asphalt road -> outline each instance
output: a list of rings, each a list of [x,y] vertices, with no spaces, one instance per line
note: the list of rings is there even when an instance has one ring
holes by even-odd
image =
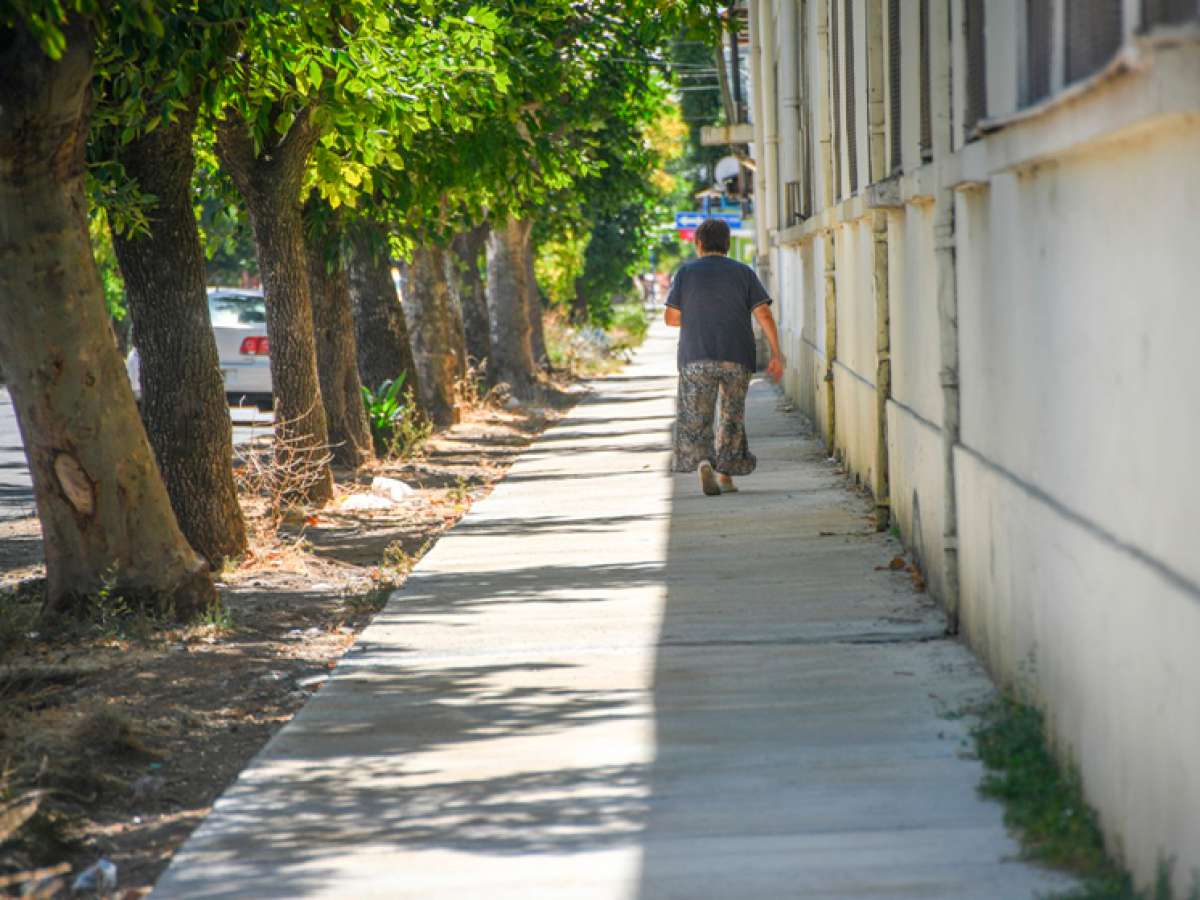
[[[14,410],[7,390],[0,386],[0,520],[33,515],[36,511],[30,475]],[[272,416],[254,408],[236,407],[230,410],[234,425],[234,443],[239,444],[247,442],[270,427]]]

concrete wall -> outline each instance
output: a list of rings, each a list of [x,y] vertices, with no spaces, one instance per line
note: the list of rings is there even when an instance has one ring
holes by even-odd
[[[889,293],[892,381],[887,420],[891,511],[910,549],[914,552],[935,596],[945,597],[943,570],[944,489],[942,392],[938,378],[939,326],[936,298],[932,203],[911,203],[889,214]]]
[[[968,639],[1004,681],[1023,680],[1048,703],[1055,735],[1081,768],[1089,795],[1130,859],[1146,862],[1175,851],[1185,869],[1200,865],[1200,548],[1188,513],[1200,498],[1192,472],[1200,439],[1200,357],[1194,347],[1200,331],[1200,252],[1194,220],[1200,207],[1200,120],[1173,123],[1089,148],[1018,175],[995,176],[987,189],[960,193],[957,220],[962,401],[961,447],[957,449],[962,624]]]
[[[871,283],[873,272],[873,238],[871,226],[866,220],[859,220],[838,228],[835,237],[837,296],[837,355],[834,367],[836,442],[854,478],[868,485],[872,483],[878,434],[874,425],[876,402],[875,370],[876,366],[876,324],[874,304],[858,302],[859,297],[872,296]]]
[[[919,559],[931,588],[996,677],[1042,707],[1058,751],[1078,769],[1112,846],[1146,886],[1160,861],[1174,857],[1179,888],[1200,865],[1200,549],[1186,513],[1200,503],[1200,485],[1191,470],[1200,436],[1200,113],[1200,25],[1143,30],[1138,2],[1124,3],[1126,45],[1109,66],[1083,82],[1064,86],[1061,45],[1055,49],[1052,96],[1035,108],[1023,103],[1023,6],[995,0],[986,3],[987,130],[982,136],[963,127],[967,81],[962,0],[930,0],[932,160],[920,151],[918,16],[902,16],[901,121],[885,125],[901,134],[903,172],[868,187],[868,172],[886,172],[869,137],[869,46],[879,47],[880,0],[854,0],[859,191],[849,196],[846,141],[821,142],[832,126],[825,2],[799,2],[806,37],[772,33],[777,55],[807,70],[810,92],[798,114],[817,139],[811,164],[798,174],[810,180],[817,209],[804,223],[772,222],[769,231],[788,366],[784,388],[829,438],[854,477],[871,486],[882,459],[891,518]],[[885,419],[878,416],[877,377],[891,365]],[[826,321],[826,268],[832,262],[836,321]],[[780,155],[791,159],[798,131],[780,133]],[[886,245],[874,242],[871,223],[885,210]],[[877,344],[878,309],[888,316],[885,345]],[[825,334],[836,331],[836,359],[827,360]],[[762,174],[774,190],[782,177],[777,165]],[[880,280],[876,246],[886,251],[886,274]],[[829,391],[836,425],[829,433]],[[841,178],[841,197],[826,189]]]

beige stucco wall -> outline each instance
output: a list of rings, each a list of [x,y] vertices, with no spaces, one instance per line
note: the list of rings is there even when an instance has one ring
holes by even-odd
[[[838,445],[853,479],[870,486],[875,465],[877,430],[874,426],[876,415],[876,389],[874,380],[876,353],[875,309],[873,304],[861,302],[861,297],[872,297],[873,237],[870,225],[864,219],[845,224],[835,234],[837,298],[837,354],[834,369],[835,420]]]
[[[932,205],[923,198],[889,214],[889,292],[892,387],[887,418],[891,511],[908,547],[915,553],[934,597],[943,597],[944,471],[942,441],[942,393],[938,378],[938,343],[939,327],[936,294]]]
[[[956,453],[962,578],[961,613],[965,634],[997,674],[1046,700],[1054,734],[1083,772],[1088,798],[1096,805],[1123,853],[1144,873],[1158,858],[1176,854],[1181,873],[1200,867],[1200,547],[1188,514],[1200,498],[1192,471],[1200,436],[1200,358],[1193,345],[1200,332],[1200,258],[1196,216],[1200,206],[1200,122],[1175,119],[1085,147],[1021,174],[998,175],[987,188],[961,192],[957,208],[963,447]]]
[[[1145,887],[1162,859],[1175,858],[1180,889],[1200,863],[1200,548],[1186,514],[1200,502],[1200,485],[1191,468],[1200,439],[1200,101],[1200,42],[1191,31],[1135,36],[1138,3],[1126,2],[1128,44],[1116,69],[970,141],[960,125],[965,87],[961,11],[952,1],[931,0],[931,16],[952,15],[954,47],[932,46],[934,162],[922,162],[917,144],[917,61],[911,51],[902,56],[904,170],[886,197],[891,388],[886,417],[891,512],[938,598],[957,598],[963,634],[1002,684],[1017,688],[1046,712],[1050,732],[1064,759],[1078,766],[1113,847]],[[810,221],[774,231],[789,395],[827,433],[824,343],[825,247],[830,234],[836,247],[837,361],[834,366],[835,442],[852,473],[870,485],[877,437],[874,260],[867,191],[838,202],[822,194],[827,176],[818,139],[813,177],[817,209]],[[1013,4],[987,0],[988,107],[993,117],[1018,111],[1021,13]],[[798,56],[810,75],[814,135],[828,134],[828,75],[819,62],[822,4],[807,3],[810,50]],[[946,338],[957,351],[961,426],[951,468],[946,463],[947,408],[942,381]],[[865,86],[866,0],[855,0],[856,82]],[[951,262],[935,248],[935,211],[953,207]],[[958,584],[951,584],[946,547],[947,496],[957,517]],[[867,184],[865,102],[859,94],[859,184]],[[910,51],[917,37],[914,16],[902,20],[902,39]],[[939,311],[939,284],[947,285],[952,308]]]

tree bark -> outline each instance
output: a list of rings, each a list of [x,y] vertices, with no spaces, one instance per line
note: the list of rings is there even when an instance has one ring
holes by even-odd
[[[414,360],[404,311],[392,277],[387,248],[386,234],[377,226],[361,224],[349,228],[347,268],[357,337],[358,368],[362,382],[375,391],[384,381],[404,376],[406,386],[412,388],[414,397],[420,402],[420,382]]]
[[[442,427],[455,423],[458,417],[455,401],[455,384],[465,373],[465,354],[460,321],[456,318],[446,274],[446,249],[435,245],[422,245],[415,248],[402,291],[402,300],[408,324],[415,363],[418,371],[423,405],[434,424]]]
[[[127,173],[146,192],[156,196],[149,235],[133,238],[112,233],[113,245],[125,283],[126,296],[140,360],[143,419],[178,522],[189,543],[216,568],[224,559],[240,557],[247,549],[245,526],[232,475],[232,429],[207,302],[204,258],[192,205],[191,180],[194,162],[192,147],[194,112],[188,111],[174,124],[167,124],[122,146],[117,154]]]
[[[492,229],[487,238],[487,301],[490,324],[491,350],[489,377],[493,383],[507,382],[517,397],[529,397],[536,381],[535,368],[526,303],[525,283],[528,277],[523,252],[529,241],[530,223],[510,217]]]
[[[321,505],[333,497],[332,470],[322,461],[328,454],[328,427],[318,377],[311,299],[299,196],[307,159],[318,134],[311,121],[311,109],[298,114],[289,132],[277,144],[266,146],[256,155],[246,127],[234,114],[217,129],[217,150],[223,164],[246,203],[252,225],[266,300],[271,374],[275,400],[277,456],[282,460],[293,459],[307,471],[293,492],[295,500]]]
[[[307,241],[308,266],[320,386],[334,462],[356,469],[373,458],[371,433],[363,401],[358,369],[354,324],[348,279],[340,249],[340,228],[328,218],[313,216],[322,219],[320,223],[310,220]],[[310,204],[323,201],[309,200]]]
[[[465,333],[457,267],[457,259],[451,247],[439,248],[441,254],[443,269],[443,276],[449,301],[449,339],[456,358],[456,369],[461,373],[465,374],[469,360],[465,340]]]
[[[468,356],[477,364],[486,363],[490,354],[490,335],[486,291],[479,263],[487,241],[488,226],[479,226],[456,235],[451,246],[451,257],[456,277],[453,283],[457,291],[462,312],[465,344]]]
[[[207,564],[187,543],[176,521],[117,350],[89,241],[82,179],[92,65],[92,31],[83,19],[74,17],[65,25],[66,47],[59,62],[49,60],[23,25],[8,30],[0,55],[0,78],[5,102],[0,106],[0,349],[33,480],[43,534],[48,582],[45,613],[50,616],[68,611],[75,602],[107,585],[133,603],[186,618],[217,600]]]
[[[576,278],[574,282],[574,294],[571,311],[571,317],[573,322],[578,325],[583,325],[587,323],[589,318],[589,308],[586,294],[583,289],[581,278]]]
[[[545,341],[541,298],[536,278],[534,263],[535,254],[532,238],[525,243],[524,258],[525,273],[524,290],[527,314],[530,326],[531,348],[535,363],[538,367],[547,368],[549,364]]]

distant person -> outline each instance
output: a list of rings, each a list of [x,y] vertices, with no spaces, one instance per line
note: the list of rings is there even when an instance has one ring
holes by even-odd
[[[757,458],[749,451],[745,428],[745,397],[757,361],[751,315],[760,322],[772,351],[766,374],[776,384],[782,376],[784,363],[766,289],[751,268],[727,256],[731,231],[724,221],[709,218],[697,228],[694,239],[699,256],[683,264],[675,273],[666,302],[665,323],[681,328],[678,349],[679,382],[672,465],[672,472],[698,472],[703,493],[710,496],[737,491],[732,478],[753,473]],[[720,422],[715,425],[718,394],[720,398]]]

